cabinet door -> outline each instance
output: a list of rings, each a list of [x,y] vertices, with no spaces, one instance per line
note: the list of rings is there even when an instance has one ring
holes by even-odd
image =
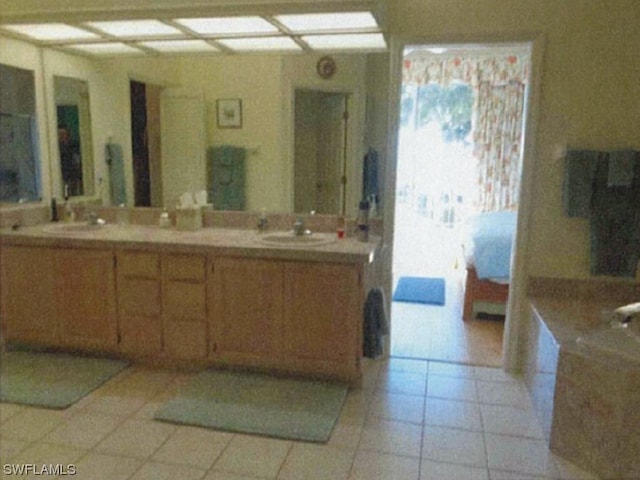
[[[161,293],[160,254],[135,251],[118,251],[116,255],[117,259],[117,294],[118,326],[120,338],[120,350],[127,353],[146,355],[160,354],[162,348],[161,325],[162,304]]]
[[[111,250],[76,249],[61,249],[56,252],[57,294],[58,314],[62,330],[62,344],[69,347],[115,351],[117,347],[117,331],[115,301],[115,283],[113,254]]]
[[[261,362],[272,360],[280,354],[280,331],[283,307],[282,264],[274,261],[256,259],[220,258],[213,261],[213,282],[209,282],[210,322],[212,338],[210,349],[214,357],[225,361],[248,364],[265,364]]]
[[[283,350],[287,359],[301,368],[329,374],[337,373],[349,376],[356,375],[360,360],[363,299],[360,271],[357,266],[336,264],[306,263],[291,263],[285,264],[284,277],[284,301]]]
[[[207,355],[206,290],[206,259],[204,255],[168,254],[163,257],[162,263],[163,273],[163,333],[164,351],[170,358],[189,359],[204,359]]]
[[[59,338],[55,293],[56,289],[55,278],[55,250],[48,248],[13,246],[3,246],[0,253],[0,313],[2,321],[2,339],[7,342],[22,342],[46,345],[56,345]]]

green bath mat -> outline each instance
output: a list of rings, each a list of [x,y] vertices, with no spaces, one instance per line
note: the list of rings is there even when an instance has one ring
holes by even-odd
[[[65,354],[16,351],[10,351],[0,355],[0,401],[5,402],[59,409],[66,408],[88,394],[128,366],[128,362],[101,358],[77,356]]]
[[[327,442],[338,417],[348,390],[346,385],[327,382],[271,377],[261,374],[206,370],[199,375],[173,399],[167,402],[155,415],[155,419],[184,424],[208,427],[230,431],[257,434],[281,438],[317,442]]]

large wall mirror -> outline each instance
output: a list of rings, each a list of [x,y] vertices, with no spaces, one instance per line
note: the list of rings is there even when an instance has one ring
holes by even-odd
[[[41,196],[41,181],[40,170],[39,141],[36,120],[35,84],[33,71],[0,64],[0,203],[20,203],[39,200]]]
[[[91,117],[88,85],[86,81],[60,76],[54,76],[54,89],[57,125],[57,135],[59,151],[61,182],[63,186],[65,196],[75,196],[92,195],[94,190],[94,177],[93,144],[91,129]]]
[[[347,126],[348,94],[340,92],[327,92],[319,90],[295,89],[294,146],[294,211],[298,213],[314,211],[318,213],[329,214],[339,213],[346,194],[342,180],[346,170],[348,130]]]

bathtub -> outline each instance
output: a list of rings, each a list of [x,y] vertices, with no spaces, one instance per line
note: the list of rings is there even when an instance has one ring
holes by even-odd
[[[613,327],[597,329],[579,336],[576,341],[579,346],[616,356],[619,356],[631,361],[640,362],[640,335],[633,329],[626,326],[622,327]]]
[[[624,326],[612,327],[610,313],[615,304],[598,302],[548,299],[534,299],[530,329],[529,356],[526,379],[534,405],[539,413],[551,451],[596,474],[600,479],[640,479],[640,375],[640,318]]]

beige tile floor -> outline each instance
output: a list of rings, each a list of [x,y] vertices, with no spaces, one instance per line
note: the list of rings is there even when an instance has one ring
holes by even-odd
[[[350,389],[337,424],[327,444],[297,442],[163,423],[152,420],[153,412],[193,375],[131,367],[73,406],[62,412],[0,403],[0,478],[52,478],[8,475],[4,470],[6,464],[74,464],[77,470],[76,478],[83,480],[160,480],[164,479],[245,480],[255,479],[352,480],[477,480],[591,479],[597,478],[550,453],[543,438],[521,379],[494,368],[393,358],[389,360],[367,361],[363,387]]]

